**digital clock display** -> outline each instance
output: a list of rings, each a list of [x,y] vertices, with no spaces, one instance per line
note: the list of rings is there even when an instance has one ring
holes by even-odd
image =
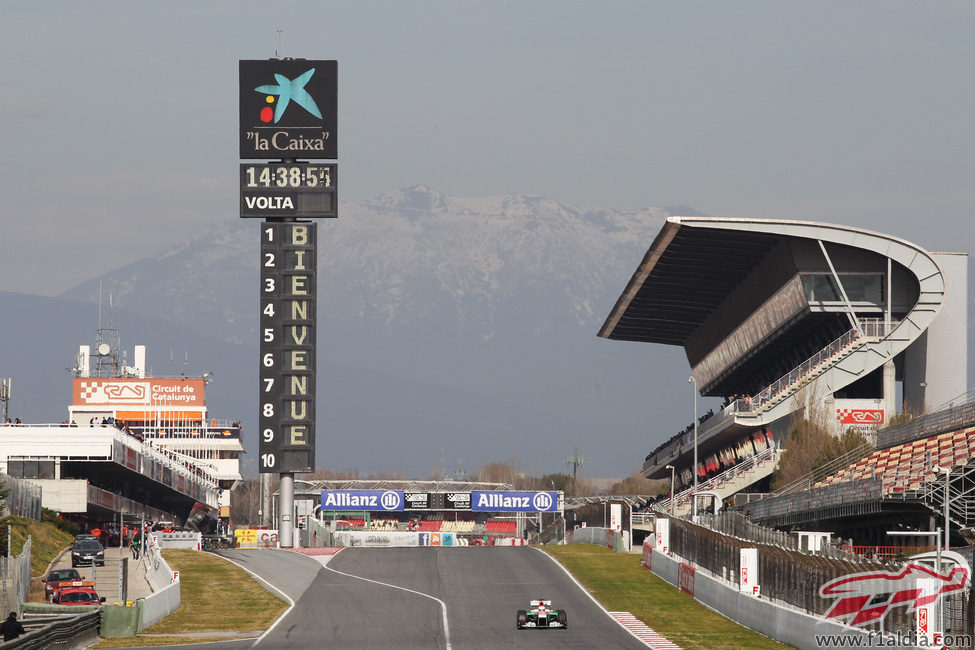
[[[240,163],[241,217],[270,218],[280,217],[299,218],[337,218],[337,164],[313,164],[301,163]]]

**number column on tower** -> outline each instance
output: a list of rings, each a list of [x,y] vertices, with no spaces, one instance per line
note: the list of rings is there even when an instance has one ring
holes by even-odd
[[[259,470],[263,473],[309,472],[314,470],[315,450],[316,299],[317,293],[317,224],[289,222],[263,222],[261,233],[260,401]]]

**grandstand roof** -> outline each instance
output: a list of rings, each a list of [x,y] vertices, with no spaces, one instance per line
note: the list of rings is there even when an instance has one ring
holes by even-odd
[[[663,226],[600,331],[599,336],[611,339],[682,345],[693,331],[700,325],[771,249],[777,236],[755,231],[724,231],[707,228],[682,228],[684,217],[671,217]]]
[[[597,334],[602,338],[683,346],[702,394],[717,396],[752,394],[783,375],[852,328],[848,307],[842,300],[812,300],[803,282],[810,278],[837,273],[886,276],[888,260],[895,266],[891,276],[894,318],[908,313],[930,286],[936,296],[944,289],[939,268],[923,250],[898,238],[848,226],[786,220],[698,217],[668,218]],[[859,301],[855,307],[858,317],[884,317],[885,300]],[[877,291],[886,296],[886,288]]]

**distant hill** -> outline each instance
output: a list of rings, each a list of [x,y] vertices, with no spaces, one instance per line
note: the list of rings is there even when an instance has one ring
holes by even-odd
[[[319,222],[319,354],[318,463],[321,467],[399,472],[424,478],[440,464],[450,473],[460,457],[469,471],[486,462],[514,460],[522,471],[565,471],[565,455],[577,449],[593,461],[582,470],[596,476],[623,476],[638,468],[646,452],[691,419],[686,362],[680,349],[604,341],[595,334],[669,213],[661,207],[632,211],[574,207],[540,196],[450,197],[420,186],[388,193],[366,203],[342,203],[339,219]],[[93,341],[100,281],[104,303],[110,295],[124,349],[145,342],[155,374],[214,372],[210,407],[215,416],[243,419],[249,451],[256,452],[255,422],[257,385],[258,221],[236,220],[198,233],[179,245],[74,287],[55,300],[4,293],[0,297],[17,315],[0,323],[5,336],[0,345],[0,376],[15,376],[15,396],[26,411],[63,417],[70,391],[66,373],[79,344]]]

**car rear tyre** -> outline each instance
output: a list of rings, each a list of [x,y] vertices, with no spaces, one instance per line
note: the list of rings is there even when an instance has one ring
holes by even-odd
[[[565,610],[557,610],[558,621],[562,624],[563,629],[567,628],[567,616]]]
[[[524,626],[527,620],[526,610],[518,610],[517,613],[516,625],[516,629],[522,629]]]

